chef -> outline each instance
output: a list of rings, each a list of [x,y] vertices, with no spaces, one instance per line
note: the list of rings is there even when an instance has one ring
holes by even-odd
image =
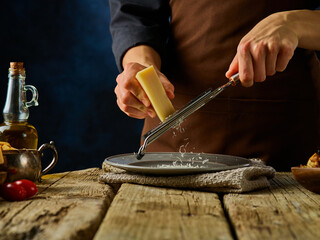
[[[306,161],[316,150],[320,143],[319,135],[320,63],[314,50],[320,50],[320,20],[319,1],[303,0],[285,0],[271,1],[237,0],[229,1],[207,0],[196,1],[188,0],[174,0],[170,1],[158,0],[110,0],[111,22],[110,28],[113,39],[113,50],[120,73],[117,77],[117,85],[115,91],[119,108],[130,117],[145,119],[142,135],[160,123],[147,96],[135,78],[137,72],[151,65],[155,66],[168,96],[172,101],[176,109],[183,107],[192,99],[209,88],[216,88],[226,83],[229,77],[238,72],[242,83],[229,88],[202,108],[187,118],[178,129],[165,134],[148,146],[147,151],[168,152],[177,152],[184,145],[186,152],[201,152],[234,155],[249,158],[259,158],[279,170],[287,170]]]

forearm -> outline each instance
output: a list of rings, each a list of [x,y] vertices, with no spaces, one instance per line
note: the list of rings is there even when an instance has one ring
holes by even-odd
[[[157,69],[161,70],[161,58],[157,51],[155,51],[152,47],[145,45],[138,45],[140,46],[133,47],[128,50],[125,54],[122,60],[122,63],[123,69],[128,63],[133,62],[138,63],[147,67],[151,65],[154,65]]]
[[[320,11],[316,10],[294,10],[275,13],[263,19],[248,33],[242,38],[238,46],[236,54],[225,76],[230,77],[237,72],[239,72],[241,81],[243,86],[252,86],[254,82],[261,82],[265,80],[267,76],[271,76],[277,72],[281,72],[285,70],[289,62],[294,55],[295,49],[298,47],[313,50],[320,50]]]
[[[316,50],[320,50],[320,10],[294,10],[296,11],[291,11],[279,13],[282,14],[283,19],[281,20],[288,24],[287,25],[296,35],[298,39],[298,47],[307,49]]]

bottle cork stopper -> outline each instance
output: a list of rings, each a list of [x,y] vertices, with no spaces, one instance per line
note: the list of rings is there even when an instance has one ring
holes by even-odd
[[[15,69],[22,69],[23,67],[23,62],[10,62],[10,68]]]

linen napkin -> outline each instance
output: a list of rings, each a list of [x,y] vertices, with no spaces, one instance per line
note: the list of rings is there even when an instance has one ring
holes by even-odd
[[[252,163],[250,166],[229,170],[217,172],[186,175],[170,176],[157,176],[140,174],[134,173],[111,166],[104,162],[102,168],[104,172],[100,177],[100,181],[111,184],[131,183],[145,185],[177,188],[194,189],[215,192],[241,193],[266,188],[270,186],[269,180],[275,176],[275,169],[269,166],[267,166],[259,159],[249,159]]]

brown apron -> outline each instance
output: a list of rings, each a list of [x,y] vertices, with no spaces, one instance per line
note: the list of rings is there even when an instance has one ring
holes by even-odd
[[[179,151],[215,153],[241,156],[249,158],[261,158],[278,170],[288,170],[293,166],[306,163],[307,159],[315,152],[319,142],[317,115],[318,111],[317,99],[320,88],[320,64],[314,52],[301,49],[297,49],[286,70],[271,77],[262,83],[255,83],[253,87],[245,88],[240,85],[231,87],[185,120],[179,128],[168,132],[147,147],[147,152],[175,152]],[[209,88],[215,88],[226,83],[225,73],[235,54],[240,39],[247,33],[261,20],[274,12],[296,9],[314,9],[315,5],[311,1],[285,0],[271,1],[270,5],[268,0],[257,1],[253,0],[203,0],[199,1],[189,0],[171,0],[170,4],[172,12],[172,39],[168,52],[167,66],[165,73],[175,87],[175,98],[173,102],[176,109],[183,107],[192,99]],[[152,119],[146,118],[142,135],[160,123],[158,118]]]

